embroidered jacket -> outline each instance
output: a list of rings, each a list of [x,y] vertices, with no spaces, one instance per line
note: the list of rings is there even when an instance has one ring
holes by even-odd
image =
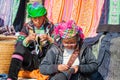
[[[36,46],[38,50],[39,48],[38,52],[39,51],[40,56],[43,56],[41,57],[45,56],[45,54],[47,50],[47,48],[50,44],[50,42],[48,41],[43,45],[41,46],[40,42],[39,44],[35,41],[31,41],[28,45],[24,45],[24,40],[28,35],[32,33],[36,33],[37,35],[37,33],[42,34],[44,34],[39,31],[41,30],[36,30],[34,24],[31,22],[27,22],[29,23],[24,24],[24,26],[21,31],[19,36],[18,37],[17,41],[17,45],[22,44],[23,44],[27,49],[28,47],[31,52],[35,52],[36,54],[35,48],[36,50]],[[42,30],[40,31],[42,31],[46,34],[50,35],[50,37],[53,31],[53,27],[54,27],[52,23],[48,22],[45,22],[42,26]]]

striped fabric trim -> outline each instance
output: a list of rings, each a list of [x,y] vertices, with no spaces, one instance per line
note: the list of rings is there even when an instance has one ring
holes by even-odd
[[[13,57],[11,58],[15,58],[20,60],[23,61],[23,57],[21,55],[15,54],[11,56]]]

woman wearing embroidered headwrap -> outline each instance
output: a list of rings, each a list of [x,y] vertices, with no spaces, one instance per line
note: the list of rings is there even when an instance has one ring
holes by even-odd
[[[51,37],[53,26],[50,22],[49,23],[46,17],[47,12],[45,8],[40,4],[37,2],[36,2],[32,4],[28,4],[27,7],[28,17],[31,18],[31,21],[25,24],[18,37],[17,42],[15,48],[15,50],[12,56],[11,62],[8,75],[8,80],[10,79],[11,80],[17,80],[18,76],[17,76],[19,71],[21,68],[21,67],[25,70],[31,71],[37,69],[38,69],[38,67],[43,57],[45,56],[47,49],[52,42],[53,44],[53,39]]]
[[[91,50],[91,47],[84,44],[83,43],[83,38],[84,36],[82,32],[82,29],[75,24],[74,21],[70,20],[71,21],[59,23],[54,29],[54,35],[55,37],[59,37],[62,43],[60,46],[62,47],[59,47],[54,44],[53,44],[47,52],[46,56],[45,56],[40,65],[40,72],[45,75],[50,75],[50,76],[49,80],[91,80],[91,79],[90,75],[96,71],[97,69],[97,62],[95,57]]]

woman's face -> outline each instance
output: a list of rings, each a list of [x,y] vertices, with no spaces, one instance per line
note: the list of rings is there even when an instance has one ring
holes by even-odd
[[[40,17],[32,18],[33,24],[38,28],[40,28],[43,23],[44,23],[45,17],[46,16],[42,16]]]
[[[74,38],[70,38],[64,39],[62,41],[64,47],[68,49],[75,49],[77,45],[77,40],[74,36]]]

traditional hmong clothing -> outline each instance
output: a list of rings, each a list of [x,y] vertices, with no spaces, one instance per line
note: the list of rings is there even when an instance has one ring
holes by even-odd
[[[52,32],[53,26],[51,23],[45,22],[40,28],[40,30],[36,29],[36,27],[32,24],[34,23],[30,22],[26,24],[25,25],[21,31],[19,36],[18,37],[17,42],[15,48],[15,52],[13,53],[10,67],[9,72],[8,78],[10,78],[14,80],[17,80],[17,76],[19,71],[21,68],[21,66],[24,70],[28,70],[31,71],[35,69],[38,69],[38,67],[42,59],[45,55],[48,47],[49,47],[50,42],[48,41],[47,40],[45,44],[41,46],[41,44],[39,38],[38,38],[34,41],[32,41],[28,44],[26,46],[25,42],[25,38],[30,34],[33,32],[39,35],[42,34],[47,34],[51,36]]]
[[[59,47],[53,44],[47,52],[46,56],[45,57],[42,61],[40,67],[40,72],[45,75],[49,75],[50,77],[50,79],[48,80],[92,80],[91,74],[95,72],[96,74],[97,68],[97,61],[94,54],[92,52],[91,47],[84,44],[83,43],[84,34],[82,33],[82,29],[75,24],[73,20],[69,20],[71,21],[59,23],[54,29],[55,33],[55,37],[60,37],[62,42]],[[69,66],[69,69],[65,70],[59,70],[59,65],[63,65],[62,64]],[[75,70],[72,66],[76,66],[78,67],[78,71],[75,73],[74,74]],[[71,38],[72,39],[76,40],[73,42],[71,42]],[[76,59],[73,55],[77,54]],[[68,41],[65,42],[63,41],[67,39]],[[64,69],[64,66],[63,67]]]

